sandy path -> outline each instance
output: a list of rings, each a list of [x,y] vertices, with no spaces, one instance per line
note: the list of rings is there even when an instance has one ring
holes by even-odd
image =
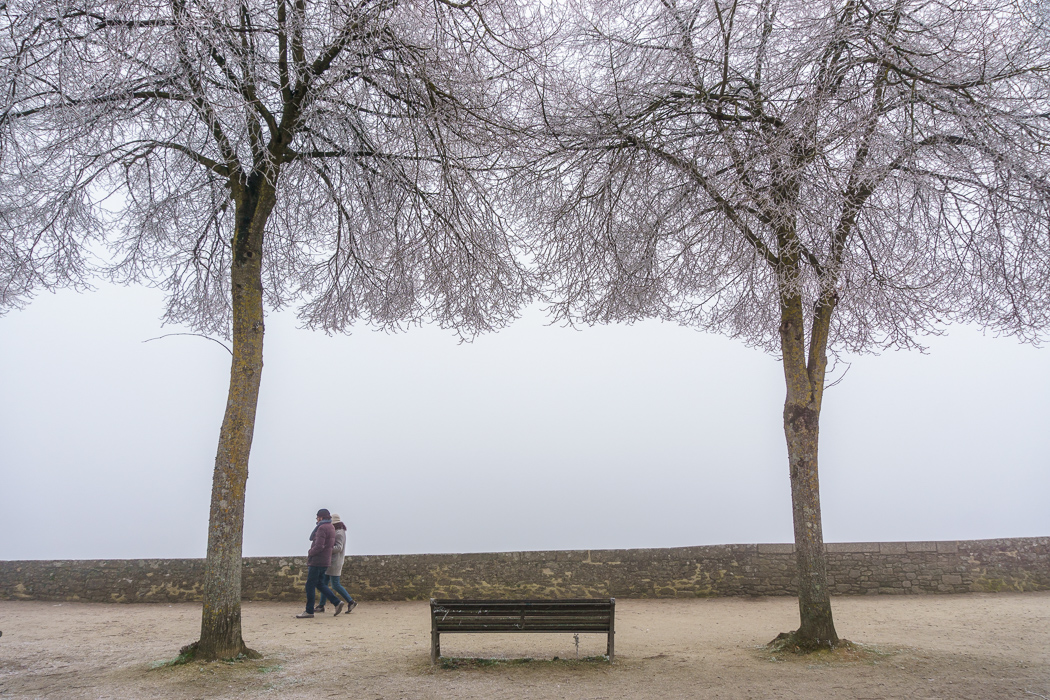
[[[173,667],[160,665],[198,633],[199,605],[119,605],[0,601],[0,698],[352,698],[366,700],[441,698],[563,698],[602,700],[625,698],[938,698],[951,699],[1050,698],[1050,593],[951,596],[849,597],[834,600],[838,631],[868,650],[861,660],[775,658],[760,645],[797,623],[797,606],[793,599],[618,600],[616,664],[546,662],[448,670],[429,666],[429,622],[426,602],[364,603],[350,616],[294,620],[299,605],[246,602],[243,614],[247,640],[266,657],[258,661]],[[576,654],[571,635],[445,635],[441,642],[446,656],[492,656],[572,659]],[[604,636],[581,634],[580,656],[604,653]]]

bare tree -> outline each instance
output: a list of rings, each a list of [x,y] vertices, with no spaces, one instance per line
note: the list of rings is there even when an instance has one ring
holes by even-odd
[[[3,23],[0,35],[0,84],[5,88],[0,95],[0,172],[5,173],[5,186],[0,188],[0,224],[5,232],[0,238],[0,314],[24,306],[37,289],[53,290],[67,284],[82,286],[88,268],[83,245],[96,238],[99,232],[83,204],[75,174],[65,169],[65,163],[48,158],[36,150],[33,133],[24,134],[13,128],[11,115],[18,112],[28,96],[23,92],[26,66],[24,59],[26,50],[33,40],[31,29],[38,18],[31,12],[14,15],[6,4],[0,2],[0,15]],[[32,185],[33,181],[50,183],[43,191]],[[31,178],[16,177],[18,172],[33,173]]]
[[[921,334],[942,332],[945,322],[978,322],[1032,339],[1048,321],[1050,106],[1046,20],[1035,5],[1008,0],[811,2],[807,0],[598,0],[575,10],[573,29],[537,78],[537,149],[529,158],[532,188],[523,188],[522,206],[543,215],[535,247],[558,319],[595,324],[653,316],[736,337],[781,356],[787,390],[783,418],[789,458],[801,625],[785,642],[805,649],[837,644],[828,588],[818,486],[818,426],[830,353],[916,347]]]
[[[250,652],[242,640],[240,608],[243,507],[263,359],[264,310],[302,301],[301,316],[308,326],[338,332],[360,320],[388,328],[429,320],[467,336],[504,325],[532,291],[528,274],[518,261],[515,242],[491,201],[490,174],[503,147],[500,110],[514,106],[502,97],[520,55],[499,32],[519,19],[496,0],[331,2],[230,0],[49,0],[5,5],[2,28],[16,53],[3,125],[9,136],[0,186],[5,200],[66,201],[48,223],[38,220],[39,207],[5,210],[3,241],[22,241],[51,226],[77,245],[104,233],[113,257],[107,271],[121,281],[156,283],[169,293],[165,320],[233,339],[229,396],[215,457],[201,635],[194,652],[199,659],[229,658]]]

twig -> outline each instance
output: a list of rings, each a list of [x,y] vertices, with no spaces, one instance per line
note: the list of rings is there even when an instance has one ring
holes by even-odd
[[[845,363],[847,366],[842,375],[838,378],[829,384],[825,385],[825,390],[833,387],[837,385],[842,382],[849,370],[851,369],[852,363]],[[833,366],[831,371],[832,373],[837,365],[837,362]]]
[[[216,339],[206,335],[198,333],[170,333],[157,337],[148,339],[142,342],[144,343],[172,336],[195,336],[207,339],[218,344],[233,356],[232,349],[222,342]]]

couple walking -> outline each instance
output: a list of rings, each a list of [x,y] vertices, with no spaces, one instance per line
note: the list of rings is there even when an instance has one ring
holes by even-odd
[[[296,616],[298,618],[313,618],[315,613],[323,613],[326,598],[335,606],[334,614],[338,615],[343,611],[344,603],[334,594],[339,593],[345,600],[348,614],[358,605],[341,584],[340,579],[345,553],[346,527],[337,514],[332,514],[326,509],[320,509],[317,513],[317,524],[309,537],[313,543],[308,553],[308,572],[306,586],[307,604],[306,611]],[[315,590],[321,593],[320,605],[315,608]]]

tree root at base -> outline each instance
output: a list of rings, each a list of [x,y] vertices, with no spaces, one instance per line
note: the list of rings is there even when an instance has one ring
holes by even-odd
[[[809,638],[800,638],[797,630],[792,632],[784,632],[779,634],[766,645],[768,649],[774,652],[810,653],[818,651],[853,647],[852,643],[844,639],[825,640]]]
[[[204,662],[213,661],[232,661],[244,659],[258,659],[262,658],[262,654],[249,648],[242,642],[240,650],[237,654],[229,658],[202,658],[198,657],[199,641],[195,641],[190,644],[184,646],[179,650],[179,654],[173,665],[179,665],[189,663],[193,661],[200,661]]]

